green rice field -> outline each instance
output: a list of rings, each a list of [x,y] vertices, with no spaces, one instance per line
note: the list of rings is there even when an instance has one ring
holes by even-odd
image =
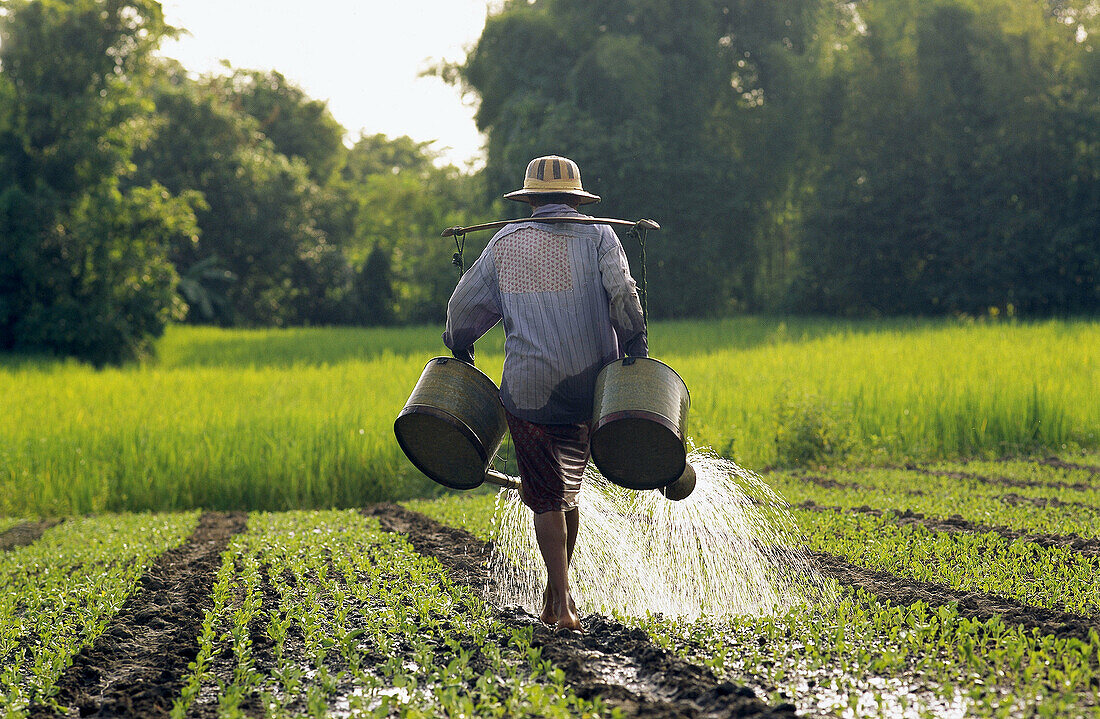
[[[241,330],[172,327],[159,344],[156,358],[139,365],[98,371],[75,363],[23,357],[0,358],[0,516],[50,516],[102,511],[351,507],[386,499],[403,499],[439,493],[404,458],[393,439],[392,423],[428,358],[445,353],[437,328]],[[1017,322],[935,321],[847,322],[829,320],[748,318],[731,320],[658,323],[651,330],[652,355],[669,363],[684,377],[693,395],[688,430],[697,446],[708,446],[748,468],[895,464],[960,457],[997,457],[1069,452],[1100,447],[1100,321]],[[503,339],[498,328],[478,344],[478,365],[499,382]]]

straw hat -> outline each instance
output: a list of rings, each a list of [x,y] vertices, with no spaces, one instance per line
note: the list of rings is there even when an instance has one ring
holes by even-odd
[[[585,191],[582,187],[579,168],[575,162],[567,158],[554,155],[535,158],[528,164],[522,189],[505,194],[504,198],[526,203],[531,196],[554,194],[564,194],[579,198],[582,205],[599,202],[601,198],[597,195]]]

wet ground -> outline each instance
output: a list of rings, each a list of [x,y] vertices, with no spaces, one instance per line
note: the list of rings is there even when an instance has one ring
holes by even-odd
[[[534,627],[534,645],[542,647],[543,655],[564,672],[570,686],[582,698],[599,697],[628,716],[643,717],[779,717],[795,716],[793,704],[770,706],[757,699],[751,689],[721,681],[709,670],[687,662],[655,646],[644,631],[607,618],[593,615],[584,618],[585,633],[551,629],[523,610],[513,607],[500,611],[499,618],[508,624]],[[459,529],[449,527],[393,504],[385,504],[365,510],[365,514],[378,518],[384,529],[404,534],[419,553],[436,557],[454,580],[481,591],[490,580],[487,566],[492,546]]]

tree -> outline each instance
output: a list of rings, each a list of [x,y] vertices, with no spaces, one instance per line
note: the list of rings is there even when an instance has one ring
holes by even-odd
[[[312,180],[319,185],[325,185],[342,163],[344,155],[343,140],[345,129],[330,115],[325,102],[309,98],[302,89],[289,82],[281,73],[274,71],[235,70],[232,74],[218,79],[223,99],[235,109],[255,119],[258,128],[273,144],[276,150],[289,158],[302,160],[308,169]]]
[[[822,163],[812,204],[807,208],[797,306],[808,309],[855,314],[982,312],[1008,306],[1030,314],[1096,310],[1100,305],[1100,248],[1097,244],[1097,105],[1084,99],[1088,82],[1081,71],[1088,54],[1072,29],[1037,4],[985,2],[979,5],[957,0],[911,5],[903,0],[877,0],[862,7],[865,28],[848,39],[854,49],[844,109]]]
[[[382,135],[362,136],[350,150],[343,172],[343,190],[350,204],[351,237],[344,245],[351,260],[361,266],[357,290],[363,301],[363,322],[374,323],[392,320],[402,323],[438,322],[444,320],[447,302],[457,280],[457,270],[450,262],[455,245],[439,235],[448,226],[473,224],[500,210],[498,205],[485,202],[481,178],[462,173],[452,166],[436,166],[437,156],[427,143],[418,143],[406,137],[389,139]],[[483,247],[487,237],[471,238],[467,250],[471,259]]]
[[[100,364],[123,361],[144,353],[180,305],[173,292],[178,277],[166,257],[167,242],[195,236],[192,195],[175,196],[156,184],[123,183],[135,147],[148,135],[145,116],[151,108],[141,93],[151,51],[170,30],[164,23],[159,3],[147,0],[8,0],[0,20],[0,253],[0,348],[70,354]]]
[[[197,265],[216,259],[217,266],[237,279],[225,289],[229,307],[216,318],[223,324],[285,325],[305,322],[326,323],[345,320],[335,308],[351,290],[352,274],[341,252],[318,226],[323,192],[310,177],[310,168],[301,157],[287,158],[260,129],[256,118],[238,111],[225,96],[225,79],[208,77],[193,82],[178,66],[168,62],[160,68],[152,92],[158,115],[156,131],[135,157],[142,181],[157,181],[174,192],[199,192],[205,201],[196,211],[201,236],[172,245],[171,260],[186,276]]]
[[[797,162],[803,106],[791,91],[806,64],[798,59],[812,50],[809,38],[816,28],[816,2],[734,3],[700,0],[677,4],[648,0],[611,3],[574,0],[515,1],[488,19],[483,34],[463,64],[439,69],[446,78],[460,82],[479,97],[478,127],[488,135],[487,184],[493,195],[515,187],[529,158],[548,153],[566,154],[580,163],[586,188],[605,197],[600,214],[658,219],[664,230],[649,245],[651,311],[658,316],[713,314],[753,306],[759,250],[753,239],[771,211],[770,201],[789,192],[790,167]]]

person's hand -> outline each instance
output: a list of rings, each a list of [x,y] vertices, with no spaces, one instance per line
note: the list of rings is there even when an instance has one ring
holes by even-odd
[[[641,333],[625,344],[623,348],[626,355],[633,357],[648,357],[648,347],[646,333]]]

